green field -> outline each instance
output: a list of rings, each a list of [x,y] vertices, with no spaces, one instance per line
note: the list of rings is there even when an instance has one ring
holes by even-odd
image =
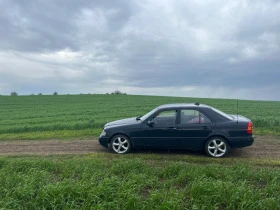
[[[280,203],[280,160],[274,159],[243,159],[236,157],[228,157],[221,159],[215,159],[204,156],[179,153],[151,153],[146,151],[141,153],[133,153],[125,155],[119,155],[108,153],[98,153],[86,155],[15,156],[0,157],[0,209],[208,209],[279,209]],[[144,114],[160,104],[171,103],[192,103],[198,101],[215,107],[229,113],[236,113],[236,100],[214,99],[120,95],[59,95],[57,96],[0,96],[0,140],[25,139],[78,139],[96,138],[100,133],[105,123],[113,120],[140,115]],[[279,135],[280,102],[258,101],[250,101],[240,100],[239,105],[240,114],[252,119],[255,126],[255,133],[262,134]]]
[[[233,159],[229,158],[217,159],[187,155],[165,154],[138,154],[118,155],[105,153],[80,156],[64,156],[66,155],[43,157],[0,157],[0,209],[208,209],[251,209],[263,209],[274,210],[279,209],[280,203],[280,161],[252,160]]]
[[[0,96],[0,140],[21,139],[48,139],[53,138],[57,139],[86,138],[98,137],[105,123],[117,119],[142,115],[159,105],[169,103],[192,103],[198,101],[215,107],[229,113],[236,113],[236,100],[191,98],[175,97],[142,96],[124,95],[61,95],[55,96]],[[256,134],[261,134],[280,135],[280,102],[262,101],[253,101],[239,100],[239,113],[253,120]]]

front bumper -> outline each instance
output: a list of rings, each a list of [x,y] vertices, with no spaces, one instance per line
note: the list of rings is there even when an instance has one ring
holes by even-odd
[[[99,143],[104,147],[108,148],[108,144],[109,138],[107,137],[102,136],[104,137],[99,137]]]

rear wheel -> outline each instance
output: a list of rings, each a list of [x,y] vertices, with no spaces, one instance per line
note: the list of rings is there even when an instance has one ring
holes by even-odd
[[[205,147],[205,151],[207,154],[208,155],[212,157],[219,158],[226,156],[229,151],[230,148],[225,139],[224,139],[220,137],[213,137],[206,142]]]
[[[117,135],[113,137],[110,143],[110,149],[114,152],[120,154],[124,154],[130,152],[131,148],[131,143],[129,138],[123,135]]]

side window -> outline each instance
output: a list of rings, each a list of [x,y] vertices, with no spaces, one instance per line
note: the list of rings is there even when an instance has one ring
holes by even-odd
[[[172,125],[176,124],[176,119],[177,111],[175,110],[165,110],[167,111],[163,111],[157,114],[154,118],[155,119],[153,119],[156,125]]]
[[[211,120],[202,113],[196,110],[181,110],[181,114],[180,119],[181,124],[204,124],[211,123]]]

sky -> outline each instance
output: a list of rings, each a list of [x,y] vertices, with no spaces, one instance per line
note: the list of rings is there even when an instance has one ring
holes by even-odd
[[[119,90],[128,94],[177,96],[190,97],[246,99],[259,100],[280,100],[280,0],[143,0],[82,0],[0,0],[0,95],[8,95],[14,90],[20,95],[39,94],[51,94],[55,91],[61,94],[98,93],[108,93]]]

